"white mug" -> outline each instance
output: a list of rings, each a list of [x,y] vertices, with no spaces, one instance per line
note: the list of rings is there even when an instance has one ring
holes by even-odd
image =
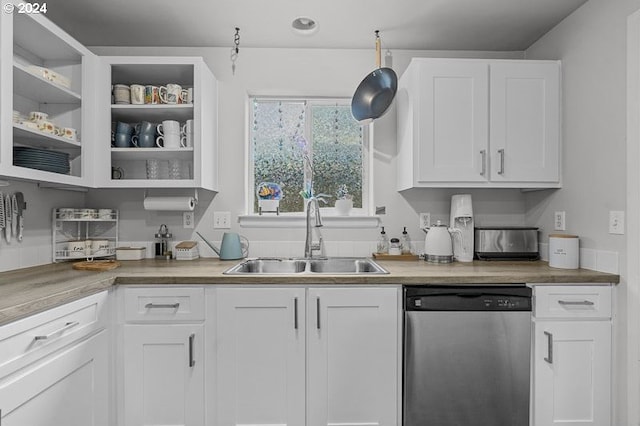
[[[181,138],[179,133],[167,133],[164,135],[158,136],[156,140],[156,145],[161,148],[181,148],[182,144]]]
[[[185,124],[182,126],[181,131],[184,134],[193,133],[193,120],[191,119],[189,120],[187,120]]]
[[[187,89],[182,89],[181,94],[181,98],[182,102],[180,103],[188,104],[193,103],[193,88],[189,88]]]
[[[159,86],[159,94],[161,102],[165,104],[177,104],[182,103],[182,87],[179,85],[170,83],[165,86]]]
[[[161,135],[165,135],[165,133],[180,133],[180,124],[178,121],[170,120],[166,120],[161,123],[162,124],[157,125],[157,133]]]
[[[130,94],[131,104],[133,104],[140,105],[145,103],[145,86],[137,84],[134,84],[130,86]]]

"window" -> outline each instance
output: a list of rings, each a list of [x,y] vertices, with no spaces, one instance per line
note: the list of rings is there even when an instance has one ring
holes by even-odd
[[[250,99],[251,114],[250,119],[249,193],[253,195],[249,213],[258,213],[257,187],[262,183],[275,183],[281,187],[283,195],[279,205],[280,213],[295,213],[304,211],[304,196],[324,194],[328,195],[326,207],[333,207],[340,189],[343,194],[345,189],[352,198],[355,212],[365,213],[368,200],[367,184],[368,180],[368,131],[354,120],[351,114],[350,99],[270,99],[254,97]]]

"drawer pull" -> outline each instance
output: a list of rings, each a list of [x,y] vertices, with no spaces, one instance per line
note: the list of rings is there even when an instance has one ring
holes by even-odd
[[[65,323],[65,325],[59,329],[52,332],[46,335],[35,335],[34,340],[38,341],[43,340],[47,340],[70,329],[79,325],[79,322],[75,321],[73,322],[69,322]]]
[[[552,364],[553,364],[553,336],[550,332],[544,331],[544,333],[547,337],[548,348],[547,357],[543,358],[547,363]]]
[[[594,302],[588,300],[578,301],[570,301],[560,300],[557,302],[561,305],[566,306],[570,305],[577,306],[593,306]]]
[[[294,297],[294,329],[297,330],[298,328],[298,298],[296,297]]]
[[[161,304],[147,303],[145,306],[146,309],[162,308],[166,308],[177,309],[180,305],[179,301],[175,303],[171,304]]]

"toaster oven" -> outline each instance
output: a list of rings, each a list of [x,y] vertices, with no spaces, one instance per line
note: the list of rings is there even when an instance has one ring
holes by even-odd
[[[474,251],[477,258],[483,260],[535,260],[539,259],[538,235],[538,228],[534,227],[476,227],[474,237]]]

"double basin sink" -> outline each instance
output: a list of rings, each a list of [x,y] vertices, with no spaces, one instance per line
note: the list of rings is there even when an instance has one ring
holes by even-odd
[[[300,258],[257,258],[243,261],[224,272],[224,274],[233,275],[262,274],[301,274],[305,273],[328,274],[356,274],[360,275],[383,274],[389,274],[386,270],[371,259],[367,258],[312,258],[308,259]]]

